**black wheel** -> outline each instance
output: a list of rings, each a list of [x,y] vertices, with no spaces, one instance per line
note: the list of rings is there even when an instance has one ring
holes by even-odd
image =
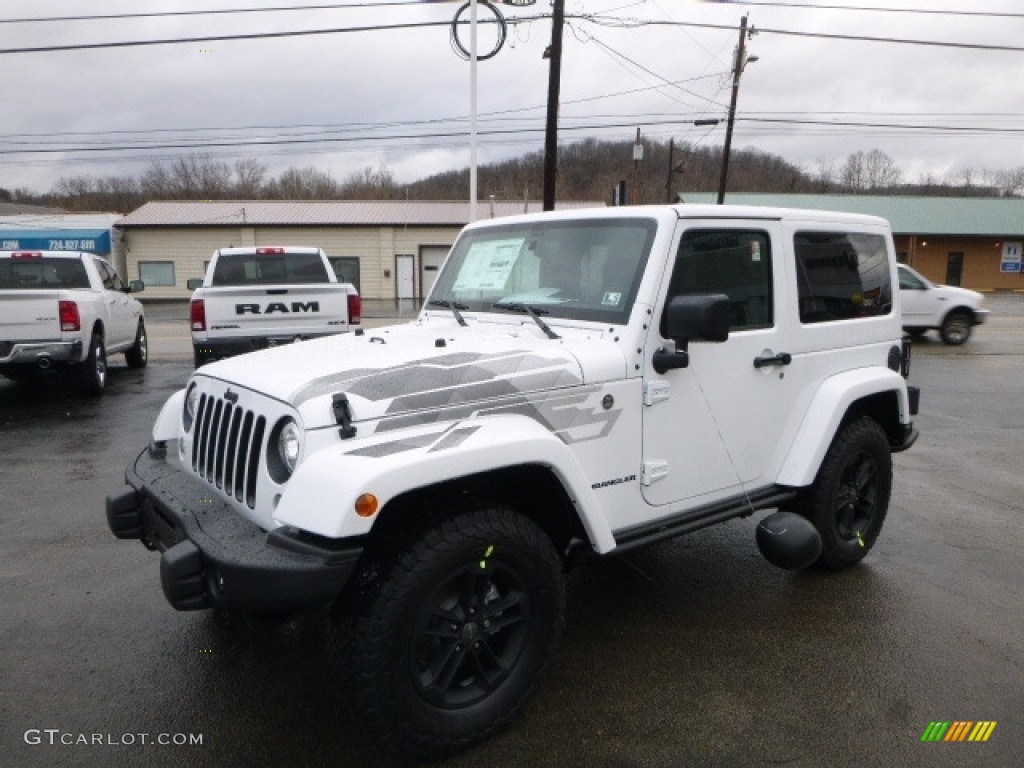
[[[494,733],[509,721],[537,687],[554,653],[564,620],[564,585],[561,560],[548,537],[536,524],[504,506],[480,506],[438,522],[374,570],[375,588],[363,590],[352,639],[350,679],[357,706],[377,735],[409,755],[434,759],[456,752]]]
[[[813,486],[807,490],[801,510],[815,526],[821,536],[823,548],[817,564],[837,570],[855,565],[870,551],[881,530],[886,514],[891,491],[892,477],[891,451],[884,431],[873,419],[862,417],[844,426],[834,439],[819,470]]]
[[[148,339],[144,321],[140,319],[135,340],[133,346],[125,352],[125,359],[129,368],[141,368],[145,367],[148,361]]]
[[[945,316],[940,329],[940,335],[944,344],[956,346],[963,344],[970,338],[973,326],[972,317],[967,311],[955,310]]]
[[[78,368],[79,388],[85,395],[99,395],[104,391],[107,377],[107,358],[102,333],[94,332],[91,338],[88,355]]]
[[[198,347],[194,346],[194,367],[198,369],[200,367],[208,362],[209,362],[209,358],[204,354],[200,351]]]

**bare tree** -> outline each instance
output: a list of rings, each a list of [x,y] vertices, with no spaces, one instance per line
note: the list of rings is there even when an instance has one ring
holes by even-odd
[[[339,197],[339,186],[328,174],[310,166],[300,169],[289,169],[284,172],[274,181],[267,185],[267,196],[276,199],[333,199]]]
[[[262,197],[264,188],[264,177],[268,167],[255,158],[238,159],[234,165],[234,182],[232,186],[232,193],[238,199],[257,199]]]

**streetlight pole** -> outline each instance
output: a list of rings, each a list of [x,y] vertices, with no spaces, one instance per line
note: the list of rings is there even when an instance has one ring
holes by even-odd
[[[729,166],[733,129],[738,96],[740,77],[748,60],[746,55],[745,42],[748,35],[747,30],[748,18],[745,14],[741,21],[739,39],[734,62],[732,88],[730,106],[727,121],[727,125],[717,202],[721,206],[724,202]],[[748,61],[755,61],[757,57],[751,57]]]

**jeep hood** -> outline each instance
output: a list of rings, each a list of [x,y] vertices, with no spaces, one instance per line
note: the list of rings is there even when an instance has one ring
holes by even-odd
[[[197,373],[258,392],[297,407],[308,430],[337,424],[332,407],[334,394],[346,394],[354,423],[416,412],[435,411],[444,407],[520,398],[526,394],[625,378],[626,362],[621,345],[592,330],[567,329],[559,340],[547,339],[521,327],[500,325],[457,328],[410,324],[367,330],[361,335],[347,333],[244,355],[204,366]]]

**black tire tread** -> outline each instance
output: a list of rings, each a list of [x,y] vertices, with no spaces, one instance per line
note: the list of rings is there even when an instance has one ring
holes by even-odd
[[[420,758],[439,758],[461,750],[485,738],[507,724],[538,688],[555,652],[564,619],[564,588],[561,559],[546,534],[530,520],[505,507],[487,505],[455,514],[427,529],[378,568],[375,588],[363,588],[355,606],[355,624],[350,639],[341,628],[336,630],[337,641],[347,646],[352,658],[349,676],[357,708],[375,733],[407,754]],[[541,649],[538,667],[517,699],[505,710],[488,713],[478,725],[467,729],[463,722],[446,732],[442,717],[432,729],[415,723],[400,701],[398,689],[389,682],[398,654],[395,644],[403,642],[392,629],[411,608],[408,601],[422,585],[423,573],[437,566],[437,558],[452,554],[467,543],[487,540],[505,542],[537,557],[537,566],[557,602],[557,617],[550,641]],[[487,708],[494,702],[482,702],[478,707]]]

